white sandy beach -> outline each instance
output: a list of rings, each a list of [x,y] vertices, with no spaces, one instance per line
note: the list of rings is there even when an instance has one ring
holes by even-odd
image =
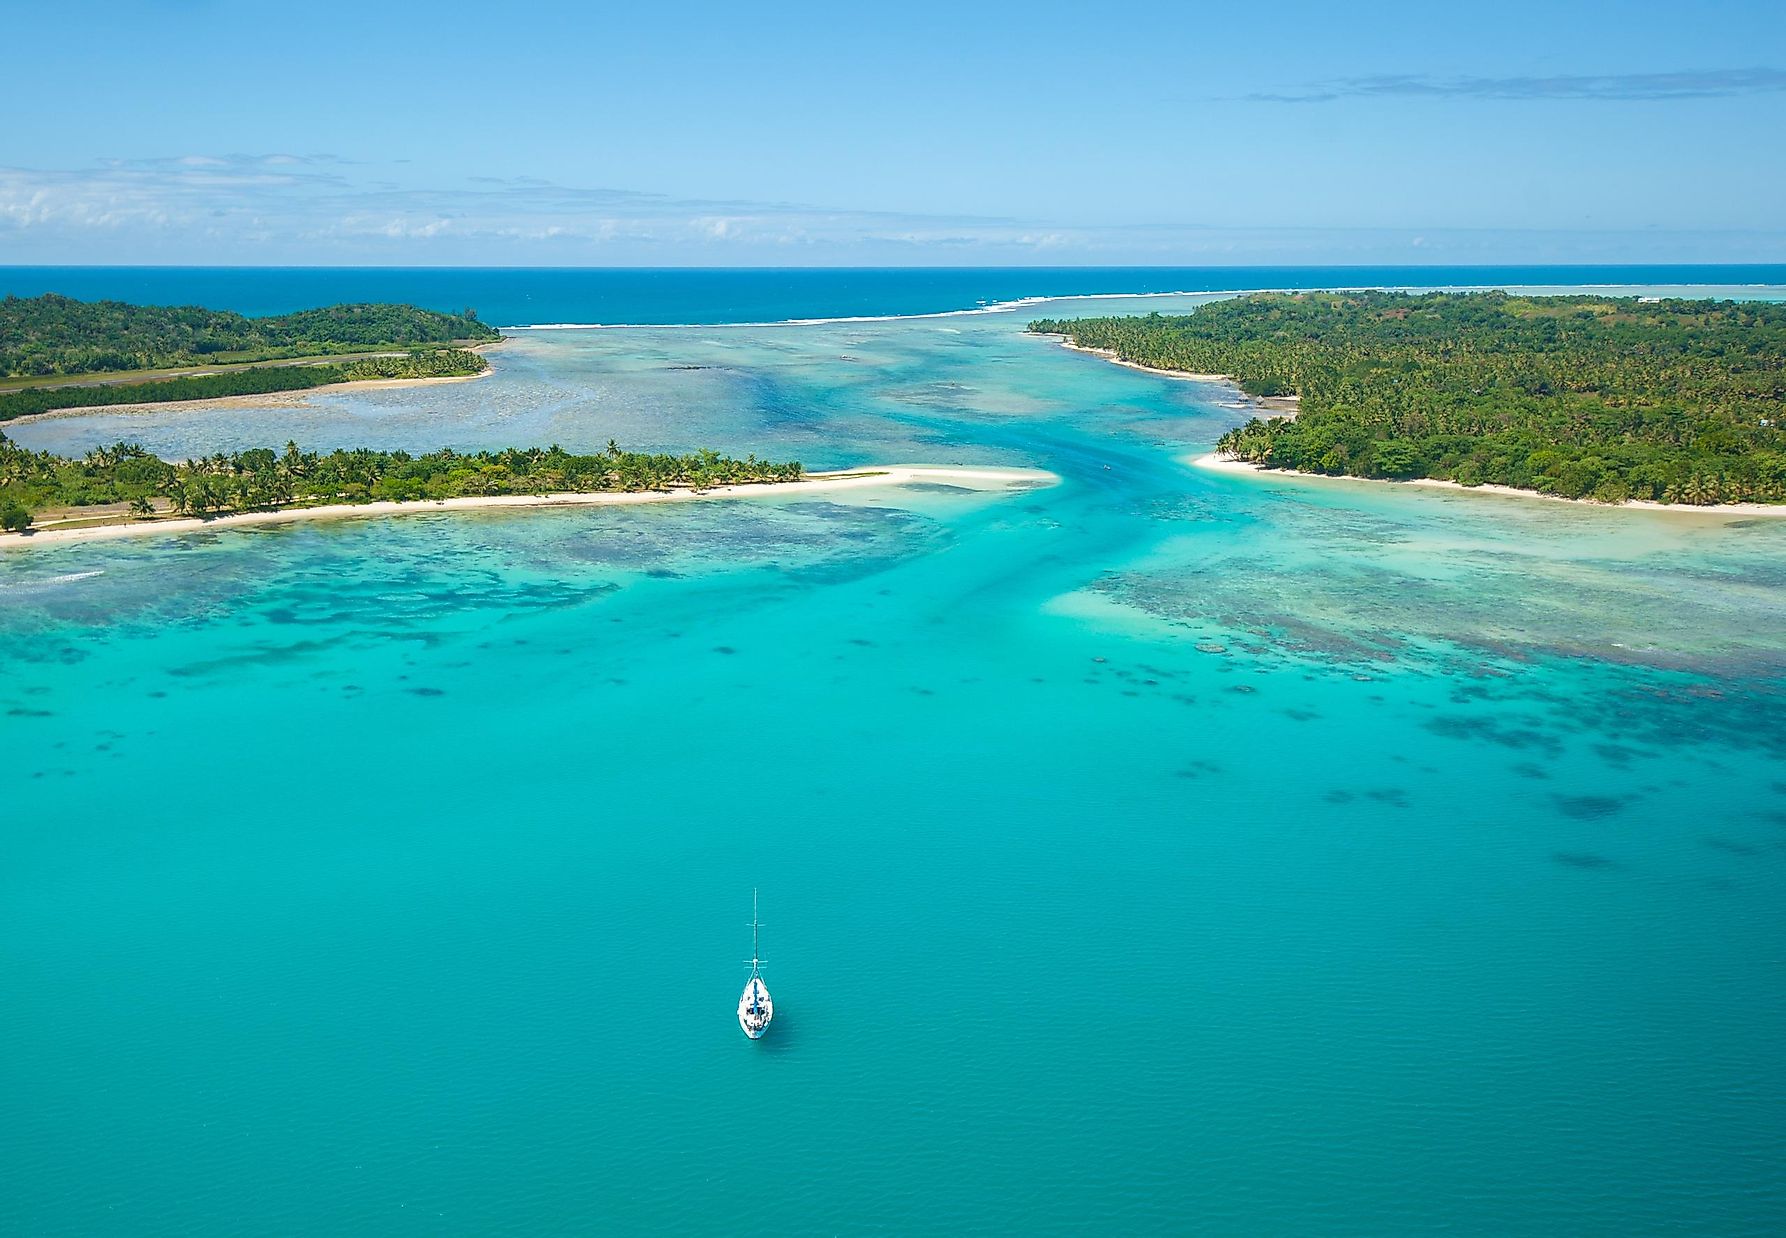
[[[1098,357],[1112,364],[1169,379],[1216,384],[1228,387],[1239,400],[1257,409],[1266,417],[1294,417],[1299,407],[1300,395],[1262,397],[1253,396],[1238,387],[1231,376],[1223,374],[1189,372],[1154,367],[1120,358],[1113,350],[1078,345],[1062,335],[1053,335],[1054,339],[1064,348]]]
[[[1099,357],[1116,365],[1172,379],[1233,385],[1231,376],[1221,374],[1188,372],[1155,367],[1123,359],[1113,350],[1079,345],[1061,335],[1058,339],[1061,346],[1067,349]]]
[[[1602,510],[1635,509],[1687,516],[1741,516],[1786,517],[1786,505],[1743,503],[1704,506],[1684,504],[1668,504],[1643,500],[1629,500],[1620,504],[1607,504],[1496,484],[1484,484],[1472,487],[1448,480],[1425,478],[1403,480],[1331,476],[1284,469],[1274,469],[1223,456],[1219,453],[1210,453],[1195,457],[1186,457],[1185,462],[1206,470],[1273,477],[1317,483],[1360,483],[1370,485],[1408,486],[1529,500],[1534,499]]]
[[[469,496],[439,500],[391,501],[297,507],[214,516],[143,520],[76,528],[47,527],[24,533],[0,533],[0,549],[134,536],[178,533],[309,520],[388,516],[445,511],[509,508],[574,507],[773,497],[923,484],[944,485],[979,491],[1025,490],[1058,484],[1058,475],[1037,469],[954,466],[892,465],[810,475],[801,481],[720,486],[698,491],[681,487],[666,491],[570,493],[543,495]]]

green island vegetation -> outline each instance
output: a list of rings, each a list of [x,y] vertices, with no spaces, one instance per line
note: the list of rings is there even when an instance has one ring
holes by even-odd
[[[474,310],[445,314],[405,305],[379,304],[340,305],[259,319],[196,307],[138,306],[116,301],[84,302],[53,294],[36,298],[0,298],[0,386],[0,421],[58,409],[221,397],[297,390],[350,381],[473,376],[486,370],[486,361],[463,345],[496,341],[501,333],[479,321]],[[204,366],[205,374],[187,376],[176,371]]]
[[[31,527],[36,513],[53,510],[70,521],[125,515],[149,519],[164,513],[199,516],[338,503],[433,500],[465,496],[701,490],[720,485],[796,481],[804,474],[799,462],[774,463],[749,456],[740,460],[708,450],[680,455],[625,452],[613,443],[597,454],[572,454],[558,446],[470,453],[445,449],[417,456],[402,451],[338,450],[326,454],[302,451],[292,442],[281,451],[262,448],[173,464],[127,442],[95,450],[79,460],[28,450],[0,434],[0,526],[16,532]]]
[[[478,320],[474,309],[454,316],[397,304],[351,304],[259,318],[195,307],[140,306],[114,301],[85,302],[53,294],[30,298],[0,298],[0,377],[43,377],[179,367],[497,340],[501,334]]]
[[[252,367],[213,374],[124,383],[33,388],[0,394],[0,422],[24,416],[65,409],[190,400],[283,392],[363,380],[461,377],[481,374],[489,364],[477,353],[462,349],[444,349],[391,356],[376,356],[335,363]]]
[[[1786,305],[1762,302],[1462,293],[1346,292],[1254,295],[1205,305],[1189,315],[1040,320],[1029,327],[1157,369],[1229,374],[1249,395],[1300,395],[1295,419],[1255,419],[1221,437],[1218,450],[1253,464],[1322,474],[1394,479],[1439,478],[1469,486],[1492,483],[1602,503],[1638,499],[1700,505],[1741,501],[1786,502]]]

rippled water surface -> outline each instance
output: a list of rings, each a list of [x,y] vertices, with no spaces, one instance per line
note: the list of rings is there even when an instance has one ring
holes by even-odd
[[[25,1234],[770,1232],[823,1233],[1774,1234],[1786,1228],[1786,724],[1786,521],[1606,511],[1476,495],[1209,474],[1184,463],[1245,414],[1226,389],[1129,372],[1020,334],[1021,315],[860,323],[520,333],[484,381],[422,389],[312,394],[298,408],[92,414],[8,429],[28,445],[74,450],[128,436],[173,456],[297,439],[306,445],[719,447],[832,467],[880,461],[1044,466],[1060,486],[1001,495],[934,487],[680,506],[429,515],[267,527],[0,554],[0,846],[0,1230]],[[751,887],[760,887],[776,1024],[754,1045],[735,1026]]]

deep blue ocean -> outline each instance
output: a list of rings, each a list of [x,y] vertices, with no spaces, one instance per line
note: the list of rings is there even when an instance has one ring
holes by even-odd
[[[1251,410],[1232,388],[1123,369],[1022,331],[1028,316],[1189,309],[1208,297],[1117,297],[918,318],[1033,296],[1288,284],[1608,284],[1780,296],[1783,268],[1499,269],[1488,271],[0,271],[0,287],[275,311],[344,300],[410,300],[506,323],[878,320],[513,332],[481,380],[9,422],[20,443],[75,454],[130,438],[174,459],[253,446],[715,448],[831,467],[897,462],[1046,468],[1059,484],[1000,490],[939,483],[603,509],[414,513],[0,549],[0,1234],[18,1236],[580,1234],[1766,1236],[1786,1227],[1786,519],[1610,509],[1408,486],[1216,473],[1190,463]],[[776,1021],[759,1043],[737,1027],[756,887]]]
[[[1700,285],[1734,287],[1786,284],[1786,265],[1699,265],[1640,266],[1036,268],[753,269],[0,267],[0,296],[54,292],[84,300],[113,299],[152,304],[193,304],[260,316],[343,302],[394,301],[447,312],[474,307],[485,321],[500,326],[559,323],[646,324],[764,323],[797,319],[928,314],[1029,298],[1118,293],[1196,292],[1272,288],[1366,287],[1645,286]]]

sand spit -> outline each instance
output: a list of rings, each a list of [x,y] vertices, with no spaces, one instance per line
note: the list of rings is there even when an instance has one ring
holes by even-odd
[[[309,520],[390,516],[431,512],[510,508],[599,506],[789,496],[925,484],[984,491],[1028,490],[1056,484],[1059,476],[1042,470],[986,467],[895,465],[813,474],[800,481],[717,486],[699,491],[681,486],[667,491],[570,493],[539,495],[470,496],[436,500],[346,503],[227,514],[205,518],[181,517],[66,528],[49,526],[22,533],[0,533],[0,549],[122,537],[191,532]]]

